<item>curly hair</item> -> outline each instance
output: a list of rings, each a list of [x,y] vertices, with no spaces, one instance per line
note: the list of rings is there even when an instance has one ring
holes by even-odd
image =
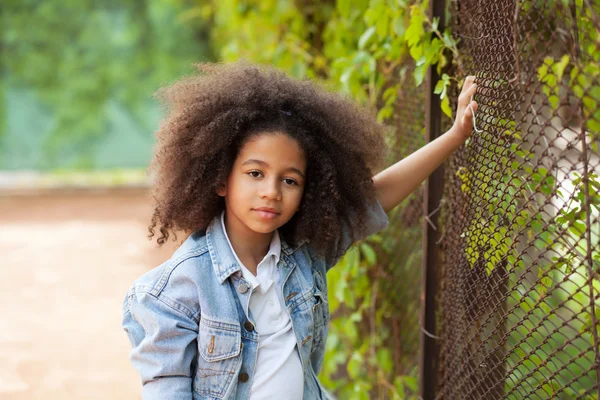
[[[233,63],[201,63],[195,65],[201,73],[186,77],[157,91],[155,95],[162,103],[166,114],[157,132],[153,158],[148,171],[155,174],[151,193],[156,205],[149,229],[149,240],[155,235],[154,228],[159,224],[161,235],[157,240],[160,246],[173,234],[176,241],[176,231],[193,232],[206,229],[211,220],[225,208],[224,199],[216,193],[218,187],[225,182],[241,148],[252,136],[264,133],[284,132],[299,142],[307,157],[306,183],[299,210],[279,231],[285,241],[293,246],[307,239],[318,254],[325,255],[333,250],[345,222],[351,231],[365,229],[363,220],[369,203],[375,199],[372,175],[382,167],[386,150],[384,138],[385,128],[368,109],[359,106],[351,99],[329,91],[313,81],[293,79],[275,68],[241,61]]]

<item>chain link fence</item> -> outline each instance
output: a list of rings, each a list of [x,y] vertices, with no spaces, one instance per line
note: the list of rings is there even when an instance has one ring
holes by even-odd
[[[584,0],[498,1],[460,0],[450,3],[453,32],[460,40],[460,69],[476,76],[478,111],[476,117],[477,132],[450,158],[445,171],[441,213],[441,241],[440,286],[437,299],[439,361],[436,371],[420,371],[437,375],[436,399],[598,399],[600,395],[600,177],[600,34],[600,2]]]
[[[392,351],[396,375],[411,375],[418,364],[420,330],[419,325],[421,283],[422,241],[423,188],[419,188],[389,214],[390,224],[385,232],[383,246],[386,251],[380,261],[379,279],[374,280],[380,285],[378,292],[391,295],[383,296],[379,306],[390,308],[385,322],[392,332],[387,345]],[[425,87],[416,87],[413,77],[413,63],[408,62],[396,82],[390,82],[401,87],[395,103],[393,118],[389,123],[396,128],[389,138],[389,155],[388,165],[407,156],[425,145],[425,111],[423,106],[426,95]]]

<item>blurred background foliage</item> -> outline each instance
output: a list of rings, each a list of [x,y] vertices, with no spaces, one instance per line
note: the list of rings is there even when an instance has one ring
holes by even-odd
[[[0,170],[84,170],[110,168],[144,168],[150,159],[154,130],[160,118],[160,111],[150,96],[159,86],[192,71],[191,63],[211,58],[205,27],[197,21],[190,25],[179,18],[186,6],[177,2],[153,0],[107,1],[81,0],[4,0],[1,7],[0,66]]]

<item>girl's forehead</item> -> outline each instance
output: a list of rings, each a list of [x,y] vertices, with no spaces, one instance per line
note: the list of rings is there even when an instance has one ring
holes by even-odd
[[[304,151],[298,141],[286,134],[279,133],[273,134],[260,134],[250,139],[242,148],[238,156],[238,161],[244,163],[249,159],[259,160],[267,163],[271,162],[280,164],[285,163],[291,163],[302,164],[304,167],[306,163],[306,157]]]

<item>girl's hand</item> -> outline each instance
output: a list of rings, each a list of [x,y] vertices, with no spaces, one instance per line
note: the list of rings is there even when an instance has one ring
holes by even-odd
[[[477,112],[477,103],[471,100],[475,93],[477,86],[475,82],[475,76],[467,76],[458,99],[458,103],[456,117],[454,124],[452,128],[455,134],[465,140],[470,137],[474,127],[473,118],[473,112]]]

